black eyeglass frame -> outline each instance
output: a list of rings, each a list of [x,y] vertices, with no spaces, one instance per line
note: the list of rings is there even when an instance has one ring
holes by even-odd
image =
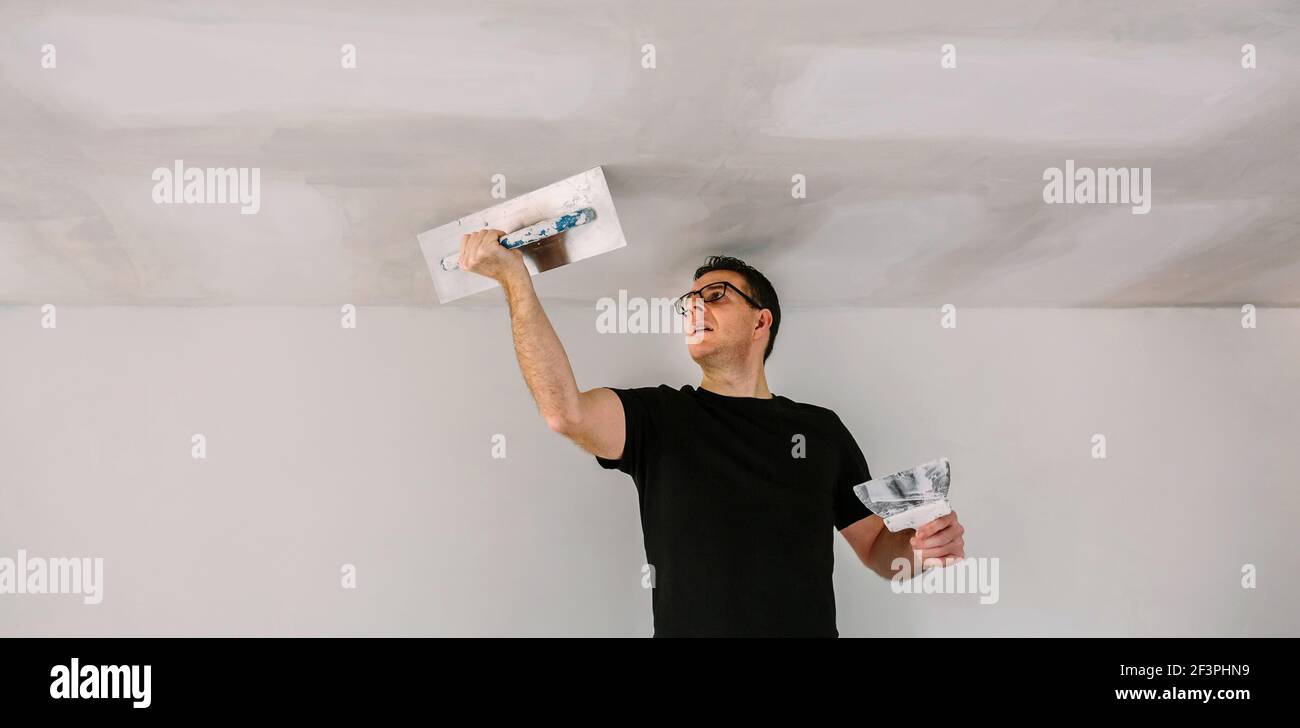
[[[688,315],[684,302],[698,295],[703,302],[712,303],[725,297],[727,288],[733,290],[754,308],[761,310],[768,307],[762,305],[746,294],[734,285],[727,281],[716,281],[682,295],[673,301],[674,310],[681,315]],[[711,301],[704,300],[702,291],[715,286],[722,286],[723,293]]]

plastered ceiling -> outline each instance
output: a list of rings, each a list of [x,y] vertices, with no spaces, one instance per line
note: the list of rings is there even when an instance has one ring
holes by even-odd
[[[679,293],[705,254],[738,254],[766,271],[788,305],[1153,306],[1300,305],[1300,5],[1293,2],[553,3],[3,2],[0,16],[0,303],[243,305],[337,304],[437,306],[415,234],[492,204],[493,175],[503,175],[509,197],[597,165],[604,165],[629,246],[538,277],[544,298],[586,305],[621,288],[645,297]],[[1135,216],[1127,205],[1050,205],[1043,202],[1044,171],[1071,159],[1081,166],[1152,168],[1151,211]],[[236,205],[155,205],[151,172],[181,159],[190,166],[260,168],[259,213],[243,216]],[[341,68],[342,45],[355,46],[356,69]],[[499,305],[500,293],[487,291],[464,303]],[[1256,47],[1256,68],[1242,68],[1242,47]],[[943,45],[953,45],[956,68],[940,67]],[[791,196],[793,175],[806,178],[806,198]],[[41,67],[45,45],[56,48],[56,68]]]

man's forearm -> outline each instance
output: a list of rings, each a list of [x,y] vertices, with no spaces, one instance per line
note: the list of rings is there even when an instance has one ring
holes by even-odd
[[[553,429],[560,429],[580,417],[578,390],[568,357],[537,296],[527,270],[520,273],[507,278],[502,282],[509,308],[514,345],[521,371],[542,415]]]
[[[903,572],[904,579],[912,576],[914,554],[909,541],[915,532],[912,528],[897,533],[882,529],[871,548],[868,560],[868,566],[874,572],[887,579],[891,578],[899,571],[895,566],[896,560],[901,558],[908,563]]]

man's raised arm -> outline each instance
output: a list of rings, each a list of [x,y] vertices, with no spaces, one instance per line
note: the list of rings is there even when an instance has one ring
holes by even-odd
[[[459,265],[465,270],[492,278],[501,284],[508,302],[514,345],[521,371],[539,409],[551,429],[564,435],[591,454],[608,459],[618,459],[623,455],[625,426],[622,402],[615,393],[605,387],[579,392],[568,357],[537,296],[520,251],[503,248],[497,240],[506,233],[498,230],[482,230],[463,236]]]

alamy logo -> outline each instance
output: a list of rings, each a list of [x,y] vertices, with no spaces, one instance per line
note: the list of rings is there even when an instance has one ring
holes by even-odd
[[[1151,168],[1099,168],[1075,167],[1074,160],[1068,159],[1064,171],[1056,167],[1048,167],[1043,174],[1043,180],[1047,182],[1043,191],[1043,200],[1049,204],[1132,204],[1132,214],[1147,214],[1151,207]]]
[[[82,594],[84,604],[100,604],[103,599],[103,558],[58,558],[28,557],[26,550],[18,549],[16,560],[6,557],[0,557],[0,595],[9,594]]]
[[[955,563],[922,571],[923,564],[917,560],[910,562],[907,558],[898,557],[891,564],[891,569],[894,573],[891,579],[891,591],[895,594],[979,594],[981,605],[995,604],[1000,600],[999,558],[963,558]]]
[[[51,670],[50,698],[56,699],[131,699],[133,708],[148,708],[151,704],[151,665],[80,665],[80,659],[73,657],[68,665],[55,665]]]
[[[626,289],[620,289],[618,299],[603,297],[598,300],[596,307],[599,311],[596,321],[597,333],[661,333],[686,334],[688,342],[695,343],[698,339],[694,331],[687,331],[687,317],[674,310],[674,298],[657,298],[629,297]],[[702,316],[702,305],[697,297],[692,300],[692,307]]]
[[[240,214],[256,214],[260,209],[260,168],[215,168],[185,167],[182,159],[176,159],[173,168],[159,167],[154,170],[151,178],[155,183],[151,197],[156,204],[218,204],[237,203],[241,205]]]

